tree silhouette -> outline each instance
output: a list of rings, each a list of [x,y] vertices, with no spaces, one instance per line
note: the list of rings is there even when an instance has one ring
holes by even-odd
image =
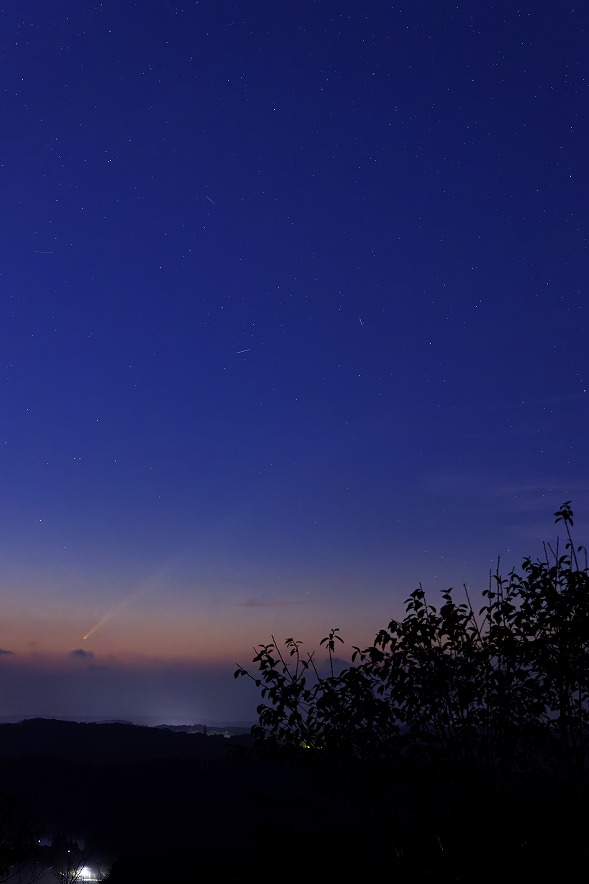
[[[289,637],[282,652],[276,641],[258,646],[253,660],[258,670],[253,674],[239,665],[234,676],[252,678],[260,690],[259,720],[252,730],[259,751],[294,760],[322,773],[325,781],[377,824],[390,824],[392,806],[431,817],[433,837],[453,820],[467,825],[469,812],[485,819],[509,818],[525,805],[526,811],[513,821],[520,852],[531,841],[530,830],[543,831],[539,816],[548,812],[553,826],[561,820],[565,841],[588,795],[589,635],[589,574],[586,549],[573,543],[571,501],[566,501],[555,514],[555,522],[564,524],[566,539],[545,545],[541,559],[524,558],[521,569],[502,576],[499,564],[483,594],[483,606],[476,612],[466,586],[462,602],[456,602],[452,588],[441,593],[441,605],[431,605],[421,584],[406,600],[406,616],[379,631],[367,649],[354,646],[350,665],[337,675],[334,670],[335,647],[343,641],[335,628],[321,642],[328,651],[329,675],[321,675],[314,652],[303,655],[301,642]]]

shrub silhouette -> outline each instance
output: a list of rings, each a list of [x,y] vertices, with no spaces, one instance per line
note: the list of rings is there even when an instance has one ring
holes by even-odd
[[[300,642],[288,637],[283,652],[275,640],[258,646],[253,662],[258,666],[254,675],[239,665],[234,677],[252,677],[260,690],[259,721],[251,731],[260,750],[316,767],[346,798],[375,820],[390,822],[392,805],[404,810],[395,814],[397,824],[412,814],[432,816],[432,838],[446,825],[478,814],[480,820],[496,813],[518,817],[514,822],[519,850],[529,843],[531,830],[541,831],[539,818],[549,807],[552,823],[557,817],[568,833],[587,792],[589,689],[589,573],[586,549],[573,543],[571,501],[566,501],[554,515],[566,530],[565,546],[545,544],[542,559],[524,558],[521,569],[502,576],[499,565],[483,595],[485,602],[477,614],[465,586],[463,602],[456,602],[451,588],[443,592],[441,606],[431,605],[421,584],[406,600],[406,616],[380,630],[369,648],[354,647],[350,666],[335,674],[335,649],[343,641],[335,628],[320,642],[328,651],[329,674],[321,675],[313,653],[303,654]]]

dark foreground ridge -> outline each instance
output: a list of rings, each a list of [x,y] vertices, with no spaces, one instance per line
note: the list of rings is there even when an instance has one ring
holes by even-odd
[[[231,737],[187,733],[120,723],[89,724],[32,718],[17,724],[0,724],[0,866],[8,835],[20,822],[44,844],[56,836],[75,841],[90,860],[103,870],[112,868],[108,881],[128,884],[193,880],[197,874],[213,874],[226,882],[254,880],[262,862],[285,849],[285,831],[307,831],[312,842],[318,833],[328,832],[345,821],[348,815],[312,787],[304,773],[261,759],[251,748],[251,739],[248,734]],[[295,851],[289,867],[294,871],[305,857]]]

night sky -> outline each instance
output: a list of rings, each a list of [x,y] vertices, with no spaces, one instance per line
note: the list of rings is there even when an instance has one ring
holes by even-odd
[[[499,555],[506,571],[557,535],[552,512],[571,498],[578,542],[589,541],[588,390],[589,8],[550,0],[392,3],[373,0],[110,0],[6,3],[1,27],[0,432],[0,716],[107,717],[173,722],[249,720],[255,718],[256,689],[233,676],[236,662],[248,664],[258,643],[295,635],[310,649],[335,625],[350,645],[368,643],[392,617],[402,617],[407,595],[422,581],[433,603],[447,586],[484,590]]]

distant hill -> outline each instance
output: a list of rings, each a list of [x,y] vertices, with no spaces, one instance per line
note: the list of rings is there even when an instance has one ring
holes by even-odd
[[[214,725],[205,725],[201,724],[191,725],[175,725],[162,724],[155,726],[159,729],[167,729],[175,732],[198,733],[209,735],[221,735],[225,737],[242,736],[240,735],[250,734],[251,730],[251,726]]]
[[[221,759],[226,757],[230,746],[251,744],[247,733],[236,728],[236,733],[195,731],[191,726],[174,726],[148,727],[121,722],[99,723],[84,723],[47,719],[28,719],[18,723],[0,724],[0,757],[9,758],[44,755],[78,761],[101,763],[148,761],[154,759],[174,759],[178,760]]]

